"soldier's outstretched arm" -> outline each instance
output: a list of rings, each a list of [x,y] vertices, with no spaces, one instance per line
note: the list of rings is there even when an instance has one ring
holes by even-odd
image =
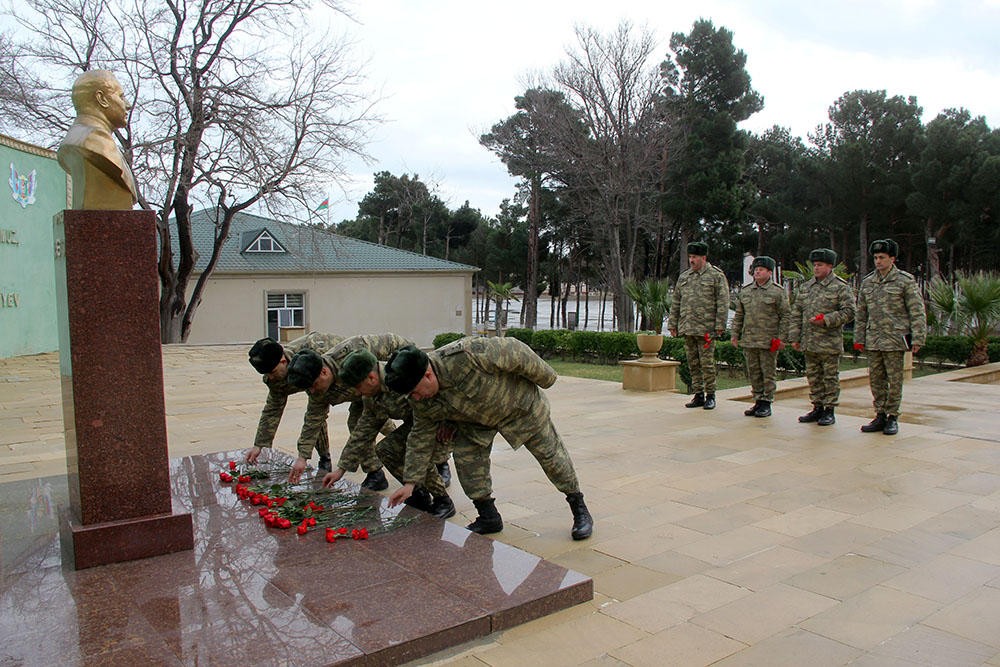
[[[251,463],[256,463],[263,448],[271,447],[285,407],[287,403],[287,394],[269,389],[267,398],[259,420],[258,426],[253,445],[246,453],[246,462]]]

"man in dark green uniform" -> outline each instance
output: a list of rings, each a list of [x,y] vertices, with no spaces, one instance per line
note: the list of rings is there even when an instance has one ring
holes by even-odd
[[[776,388],[776,362],[778,351],[787,337],[789,314],[789,304],[783,288],[774,283],[772,278],[776,265],[771,257],[761,256],[752,260],[751,271],[754,279],[751,284],[742,288],[737,299],[735,313],[731,329],[731,344],[735,347],[742,346],[748,378],[752,388],[755,405],[744,412],[746,416],[762,418],[772,416],[771,406]]]
[[[407,442],[403,475],[405,485],[389,497],[392,504],[404,501],[423,477],[435,451],[438,429],[443,423],[455,422],[461,435],[452,443],[456,469],[465,494],[474,502],[479,517],[468,528],[481,534],[502,531],[503,524],[492,495],[490,456],[493,440],[498,431],[515,450],[523,445],[536,458],[549,480],[565,495],[573,515],[572,537],[576,540],[588,538],[592,534],[593,520],[584,501],[571,459],[551,420],[549,403],[541,389],[549,387],[558,379],[555,371],[522,342],[513,338],[465,338],[427,354],[413,347],[399,350],[386,364],[385,383],[394,391],[408,396],[413,410],[414,424]]]
[[[342,385],[353,388],[363,396],[364,411],[344,448],[342,457],[347,457],[351,452],[366,451],[371,448],[380,429],[387,419],[401,420],[402,424],[379,441],[375,448],[376,454],[386,468],[402,483],[407,438],[413,426],[413,412],[406,397],[391,391],[384,384],[384,367],[369,350],[355,350],[341,362],[338,378]],[[442,518],[449,518],[456,512],[436,465],[429,465],[425,477],[406,501],[409,505]],[[330,486],[340,479],[347,470],[339,465],[323,479],[324,486]],[[444,448],[443,453],[436,453],[434,459],[447,458],[449,452]]]
[[[288,364],[294,354],[303,349],[312,349],[322,354],[342,341],[342,337],[327,333],[313,332],[291,341],[284,346],[270,338],[259,339],[249,350],[249,361],[252,367],[263,376],[263,381],[268,389],[268,395],[261,414],[254,444],[246,453],[247,463],[256,463],[263,448],[270,448],[284,411],[289,395],[303,391],[287,381]],[[330,471],[330,465],[328,432],[325,424],[317,431],[316,438],[310,445],[305,456],[307,460],[310,456],[314,445],[319,457],[319,470]]]
[[[680,275],[674,289],[668,324],[671,336],[675,337],[679,334],[683,336],[694,396],[684,407],[710,410],[716,407],[715,393],[716,389],[715,340],[723,335],[726,328],[729,306],[729,287],[724,273],[707,261],[708,247],[705,242],[693,242],[686,245],[690,268]]]
[[[832,249],[818,248],[810,252],[809,259],[813,266],[813,277],[798,287],[792,307],[789,338],[794,349],[804,353],[812,410],[797,419],[802,423],[817,423],[820,427],[835,424],[835,408],[838,404],[840,392],[839,363],[843,349],[843,326],[854,319],[855,301],[850,286],[832,271],[837,262],[837,255]]]
[[[913,276],[895,267],[898,248],[896,242],[890,239],[874,241],[869,247],[876,269],[863,279],[859,291],[854,339],[855,349],[866,351],[869,367],[869,380],[876,416],[870,423],[861,427],[863,433],[882,431],[884,435],[895,435],[898,431],[898,417],[901,405],[904,355],[909,348],[915,354],[924,343],[926,336],[926,317],[924,303]]]

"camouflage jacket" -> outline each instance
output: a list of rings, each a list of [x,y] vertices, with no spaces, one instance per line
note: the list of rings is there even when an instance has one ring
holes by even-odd
[[[792,343],[799,343],[803,352],[822,354],[843,354],[843,327],[855,318],[855,301],[850,286],[842,279],[831,272],[825,279],[818,281],[814,277],[797,287],[794,303],[791,308],[791,322],[788,340]],[[809,320],[820,314],[824,316],[824,320],[814,323]]]
[[[669,315],[668,327],[671,331],[676,330],[679,335],[687,335],[700,336],[706,333],[712,333],[726,330],[729,306],[729,287],[724,273],[709,262],[705,266],[699,273],[689,269],[681,274],[674,288],[672,302]]]
[[[352,352],[361,349],[366,349],[376,356],[378,360],[384,361],[399,348],[414,343],[396,334],[389,333],[354,336],[346,339],[323,355],[322,359],[325,366],[333,373],[334,379],[329,388],[324,394],[317,396],[310,395],[297,447],[299,455],[308,460],[321,430],[326,423],[330,406],[361,399],[360,394],[352,387],[346,387],[336,380],[340,364],[345,357]]]
[[[926,317],[924,304],[913,276],[893,265],[883,278],[876,270],[863,278],[858,297],[854,341],[863,345],[868,349],[879,351],[905,351],[908,346],[904,337],[909,335],[913,345],[923,345],[926,337]]]
[[[268,380],[267,376],[263,376],[263,382],[268,388],[268,394],[260,418],[253,446],[262,447],[271,447],[289,395],[303,391],[290,384],[284,379]],[[293,340],[283,346],[283,353],[286,360],[290,360],[294,353],[304,349],[311,349],[323,354],[341,342],[343,338],[334,334],[315,332],[310,333]]]
[[[789,305],[784,289],[770,280],[761,287],[755,281],[748,285],[742,287],[736,301],[735,315],[732,324],[731,335],[739,339],[739,344],[745,348],[770,348],[772,338],[786,340],[788,335],[789,317]]]
[[[439,384],[439,392],[431,398],[411,402],[414,416],[414,425],[408,439],[404,471],[404,481],[411,482],[422,480],[433,455],[438,425],[444,422],[455,422],[465,439],[478,446],[489,446],[498,431],[512,447],[518,448],[529,438],[547,425],[549,418],[549,404],[541,389],[551,387],[557,379],[557,373],[526,345],[515,338],[464,338],[430,353],[430,363]]]
[[[391,391],[385,385],[383,380],[382,390],[374,396],[363,398],[363,412],[342,451],[338,467],[346,471],[353,471],[357,469],[373,446],[376,438],[387,419],[402,420],[402,428],[410,429],[413,422],[413,411],[406,397]],[[380,363],[378,369],[380,378],[384,378],[384,364]]]

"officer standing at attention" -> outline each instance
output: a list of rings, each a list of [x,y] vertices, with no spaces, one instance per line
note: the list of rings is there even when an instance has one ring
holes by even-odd
[[[289,342],[284,346],[270,338],[259,339],[249,350],[249,362],[254,369],[263,376],[263,381],[269,390],[260,418],[254,444],[246,453],[246,462],[256,463],[263,448],[270,448],[287,402],[288,396],[303,391],[287,381],[288,364],[294,354],[303,349],[312,349],[322,353],[344,340],[339,336],[328,333],[313,332]],[[319,469],[329,472],[331,468],[329,449],[328,431],[324,422],[323,428],[318,430],[315,439],[309,448],[308,459],[314,445],[319,457]]]
[[[898,434],[898,418],[902,396],[904,352],[909,349],[916,354],[926,339],[926,317],[924,303],[913,276],[895,266],[899,245],[891,239],[874,241],[869,247],[876,269],[862,280],[858,298],[854,342],[855,349],[865,351],[868,358],[870,384],[876,416],[870,423],[861,427],[861,431],[867,433],[881,431],[886,435]]]
[[[729,287],[724,273],[707,261],[708,247],[705,242],[693,242],[686,245],[690,268],[680,275],[674,289],[668,324],[671,336],[676,337],[678,333],[684,337],[686,355],[691,375],[694,398],[684,407],[710,410],[716,407],[715,393],[716,389],[715,339],[721,337],[726,329],[729,306]]]
[[[820,248],[812,251],[809,256],[813,269],[813,277],[798,287],[791,309],[791,320],[789,338],[794,349],[804,353],[812,410],[797,419],[802,423],[816,423],[822,427],[835,424],[835,408],[838,404],[840,391],[839,376],[839,363],[843,348],[843,327],[855,318],[855,302],[850,286],[833,272],[838,256],[832,249]]]
[[[391,390],[409,397],[414,415],[414,424],[407,443],[403,476],[405,485],[390,496],[390,505],[404,501],[424,475],[435,450],[438,428],[444,422],[455,422],[463,436],[452,443],[456,469],[462,488],[478,510],[478,518],[467,528],[481,534],[500,532],[504,525],[492,495],[490,456],[492,441],[498,431],[514,449],[524,446],[536,458],[552,485],[565,494],[573,515],[572,538],[578,541],[592,535],[593,520],[585,503],[571,459],[551,420],[549,403],[541,389],[550,387],[558,379],[555,371],[522,342],[513,338],[463,338],[428,354],[414,347],[400,349],[387,363],[385,381]]]
[[[752,388],[755,405],[744,411],[744,415],[761,418],[769,417],[776,387],[776,361],[778,352],[787,336],[789,320],[789,305],[784,289],[771,280],[776,266],[774,259],[761,255],[751,262],[752,283],[742,288],[736,302],[735,316],[731,328],[731,345],[743,347],[747,374]]]

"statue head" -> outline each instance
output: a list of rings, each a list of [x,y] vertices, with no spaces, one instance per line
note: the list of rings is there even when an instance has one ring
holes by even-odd
[[[81,75],[74,83],[72,90],[72,102],[78,115],[89,115],[105,119],[112,129],[125,127],[128,113],[131,107],[125,99],[122,87],[112,72],[105,70],[91,70]]]

